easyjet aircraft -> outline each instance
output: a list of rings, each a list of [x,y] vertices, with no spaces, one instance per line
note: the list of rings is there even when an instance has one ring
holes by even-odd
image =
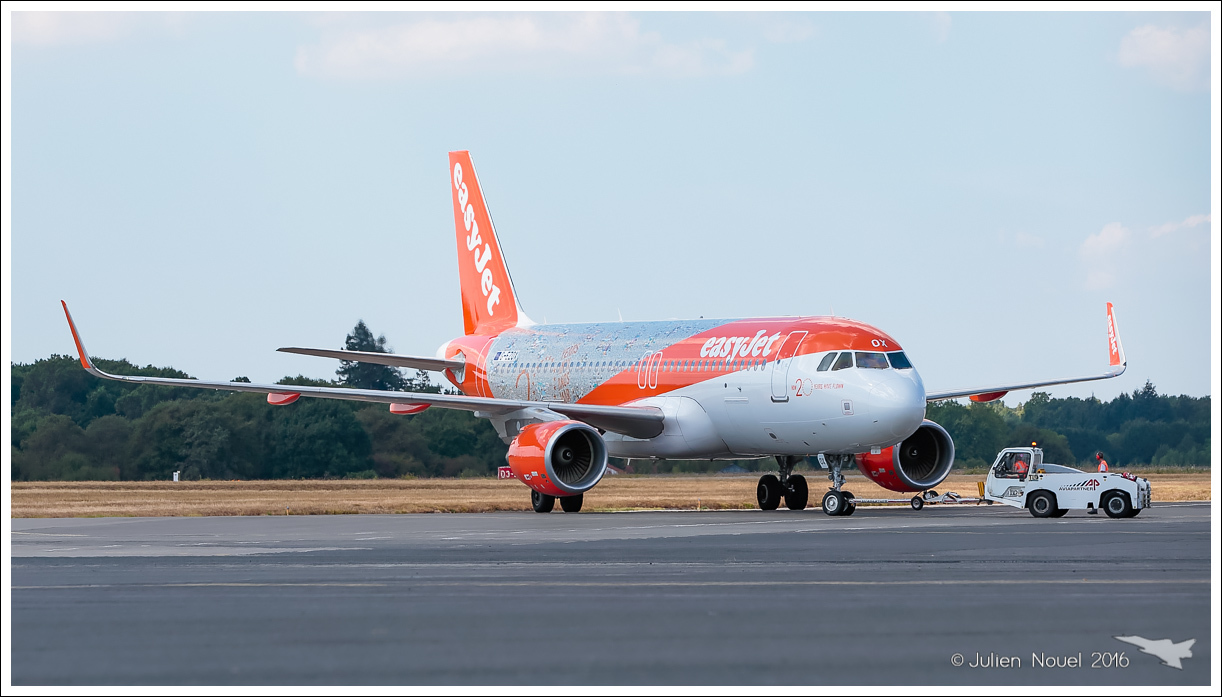
[[[302,396],[387,403],[394,414],[414,414],[431,407],[469,410],[490,421],[509,447],[507,473],[530,487],[534,511],[549,512],[558,497],[565,512],[580,511],[583,494],[602,479],[610,456],[632,458],[714,459],[775,457],[779,473],[762,475],[756,489],[761,509],[806,509],[809,489],[803,476],[793,473],[795,464],[812,455],[831,468],[831,487],[821,500],[827,515],[850,515],[855,508],[851,492],[844,491],[841,468],[854,461],[864,476],[895,492],[923,492],[944,481],[954,461],[954,445],[945,428],[924,418],[928,401],[965,397],[981,402],[998,399],[1009,391],[1115,377],[1127,367],[1111,304],[1107,305],[1110,369],[1092,376],[929,392],[896,339],[871,325],[836,317],[782,317],[540,325],[522,311],[468,151],[449,154],[465,335],[442,345],[435,358],[308,348],[281,348],[286,352],[442,372],[462,393],[458,395],[258,384],[110,375],[95,368],[68,313],[68,319],[83,367],[95,376],[135,383],[266,393],[270,405],[290,405]]]

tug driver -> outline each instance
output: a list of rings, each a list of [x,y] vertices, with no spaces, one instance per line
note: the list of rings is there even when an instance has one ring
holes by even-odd
[[[1028,474],[1029,470],[1028,455],[1024,453],[1020,453],[1015,455],[1014,461],[1012,465],[1012,469],[1015,475],[1021,480],[1025,480]]]

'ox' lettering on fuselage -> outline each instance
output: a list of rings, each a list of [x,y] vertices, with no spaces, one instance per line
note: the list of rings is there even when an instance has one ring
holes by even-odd
[[[459,207],[462,211],[465,230],[469,233],[466,238],[467,249],[472,252],[476,271],[480,276],[480,288],[487,301],[487,311],[490,316],[494,314],[494,308],[499,302],[500,289],[494,282],[492,270],[487,266],[492,256],[491,244],[485,242],[480,249],[482,241],[478,224],[473,207],[469,202],[470,192],[463,180],[463,173],[461,163],[455,163],[453,171],[453,181],[457,192]]]

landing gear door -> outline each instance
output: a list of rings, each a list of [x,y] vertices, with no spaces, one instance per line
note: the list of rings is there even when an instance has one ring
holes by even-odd
[[[794,356],[801,342],[807,335],[808,331],[794,331],[789,334],[780,348],[773,363],[772,380],[772,402],[788,402],[788,372]]]

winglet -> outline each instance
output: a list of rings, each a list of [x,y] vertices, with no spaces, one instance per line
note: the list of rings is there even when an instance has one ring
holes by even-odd
[[[93,364],[83,345],[73,319],[68,309],[65,301],[61,300],[62,305],[74,340],[77,348],[80,361],[85,370],[97,376],[100,372]]]
[[[1108,301],[1107,306],[1108,334],[1109,352],[1109,364],[1113,369],[1118,368],[1117,376],[1123,372],[1127,365],[1127,361],[1121,341],[1120,335],[1114,312],[1113,304]]]

